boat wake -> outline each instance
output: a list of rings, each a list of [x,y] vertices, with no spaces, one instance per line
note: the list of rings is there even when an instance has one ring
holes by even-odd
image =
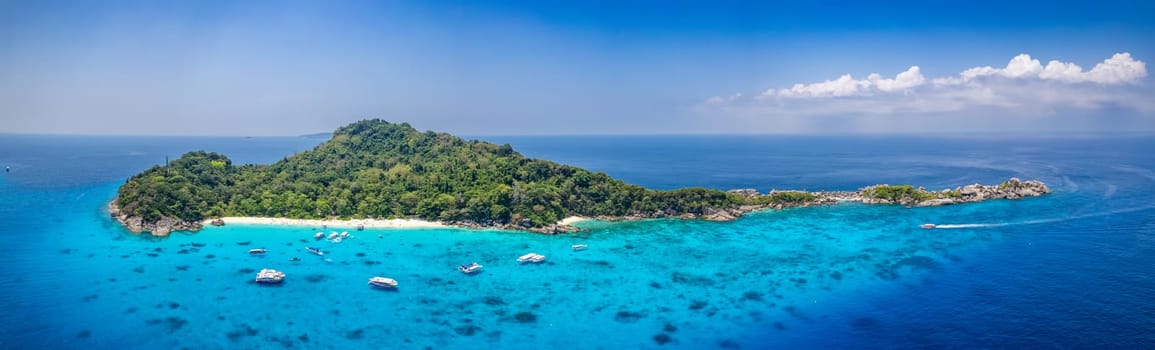
[[[988,224],[940,224],[935,226],[935,229],[950,229],[973,228],[998,227],[1011,225],[1011,223],[990,223]]]
[[[954,229],[999,227],[1021,225],[1028,225],[1052,223],[1074,220],[1115,215],[1155,209],[1155,205],[1147,206],[1114,210],[1096,213],[1056,218],[1042,219],[1005,223],[985,223],[963,224],[941,224],[935,225],[935,229]]]

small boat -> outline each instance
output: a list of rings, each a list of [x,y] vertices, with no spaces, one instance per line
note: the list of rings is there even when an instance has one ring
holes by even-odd
[[[318,240],[322,239],[325,236],[323,232],[317,232],[314,236],[315,239]]]
[[[320,248],[310,247],[306,247],[306,250],[312,253],[323,257],[324,253]]]
[[[262,248],[255,248],[249,250],[249,254],[256,255],[264,254],[268,251],[266,249]]]
[[[281,283],[285,277],[285,273],[271,269],[261,269],[256,276],[255,281],[258,283],[263,283],[270,284]]]
[[[288,260],[292,262],[298,262],[302,260],[298,257],[293,257]]]
[[[924,224],[920,225],[920,228],[927,229],[932,229],[936,228],[936,225],[934,224],[926,223],[928,224]]]
[[[390,278],[380,277],[373,277],[367,282],[370,286],[382,288],[396,288],[398,284],[396,280]]]
[[[364,229],[364,225],[362,224],[358,224],[357,229],[359,231],[363,231]]]
[[[576,245],[572,245],[571,248],[574,252],[575,251],[585,250],[588,246],[584,244],[574,244]]]
[[[535,263],[539,263],[545,260],[546,256],[534,253],[528,253],[518,258],[517,261],[522,263],[529,262]]]
[[[329,238],[331,240],[336,238],[340,235],[335,231],[330,234],[329,233],[328,240]]]
[[[480,270],[484,267],[476,262],[472,262],[472,263],[464,265],[459,266],[459,270],[464,273],[467,274],[471,274]]]

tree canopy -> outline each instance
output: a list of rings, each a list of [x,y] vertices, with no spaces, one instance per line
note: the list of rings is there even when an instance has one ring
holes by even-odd
[[[217,216],[247,216],[301,218],[419,218],[428,220],[473,222],[485,225],[512,224],[541,227],[569,216],[672,216],[686,214],[700,215],[710,209],[725,208],[747,203],[748,198],[702,187],[665,191],[651,190],[619,181],[606,175],[548,161],[526,158],[508,146],[479,141],[468,141],[445,133],[421,132],[404,123],[397,124],[375,119],[356,122],[336,130],[331,139],[308,151],[293,155],[269,165],[235,165],[224,155],[200,151],[190,152],[165,166],[155,166],[131,178],[120,188],[117,203],[123,212],[153,222],[165,216],[193,222]],[[804,200],[797,193],[775,199],[783,201]]]
[[[898,202],[905,200],[922,201],[937,198],[934,194],[929,193],[924,190],[916,188],[910,185],[878,185],[863,189],[863,195],[869,198],[882,199]]]

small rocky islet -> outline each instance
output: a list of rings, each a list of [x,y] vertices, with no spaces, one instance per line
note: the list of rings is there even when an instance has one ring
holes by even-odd
[[[701,219],[709,221],[731,221],[751,212],[763,210],[780,210],[801,207],[833,205],[843,202],[858,202],[866,204],[899,205],[906,207],[922,207],[972,203],[998,199],[1009,199],[1013,200],[1040,196],[1051,193],[1051,189],[1043,182],[1035,180],[1024,181],[1017,178],[1012,178],[998,185],[973,184],[939,191],[929,191],[924,188],[915,188],[909,185],[894,185],[882,184],[865,187],[855,191],[826,191],[814,192],[787,190],[783,191],[776,190],[763,194],[755,189],[731,189],[726,192],[747,197],[753,202],[763,202],[764,204],[741,205],[724,208],[706,208],[701,214],[666,211],[656,211],[648,215],[644,214],[624,216],[596,216],[597,220],[614,221],[670,218],[693,219]],[[557,224],[538,229],[528,227],[530,231],[549,234],[572,232],[579,229],[570,225]],[[459,226],[480,229],[487,227],[474,223],[452,223]],[[776,200],[781,195],[797,198],[805,198],[800,200]]]
[[[907,185],[874,185],[851,192],[772,191],[764,195],[750,188],[725,191],[701,188],[651,190],[580,168],[524,157],[509,146],[466,140],[444,133],[420,132],[405,123],[397,124],[374,119],[361,121],[337,129],[332,138],[313,149],[293,155],[273,164],[234,166],[226,156],[202,151],[190,152],[163,166],[155,166],[128,179],[108,207],[110,215],[131,231],[165,236],[174,231],[199,231],[205,224],[222,225],[224,216],[308,219],[358,218],[410,218],[468,228],[499,228],[553,234],[580,231],[560,219],[575,216],[609,220],[672,218],[730,221],[752,211],[834,204],[845,201],[913,207],[977,202],[992,199],[1018,199],[1051,193],[1042,181],[1010,179],[998,185],[971,185],[933,192]]]
[[[770,209],[780,210],[795,207],[836,204],[840,202],[860,202],[866,204],[878,204],[901,205],[907,207],[926,207],[979,202],[997,199],[1009,199],[1013,200],[1050,194],[1051,190],[1045,183],[1035,180],[1024,181],[1017,178],[1011,178],[998,185],[973,184],[955,188],[932,191],[907,185],[894,185],[882,184],[865,187],[853,192],[838,192],[773,191],[764,195],[753,189],[734,189],[726,192],[752,197],[772,197],[779,193],[795,193],[811,197],[809,200],[792,202],[778,202],[766,205],[743,206],[724,210],[716,210],[709,214],[701,216],[704,220],[729,221],[751,211]]]

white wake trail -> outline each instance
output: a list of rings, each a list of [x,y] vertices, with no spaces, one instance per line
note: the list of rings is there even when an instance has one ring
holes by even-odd
[[[1149,206],[1121,209],[1096,213],[1056,218],[1040,219],[1017,222],[1003,223],[981,223],[959,224],[945,224],[935,225],[934,229],[951,229],[974,228],[978,228],[999,227],[1017,225],[1028,225],[1052,223],[1098,217],[1108,216],[1141,211],[1155,209],[1155,205],[1149,205]]]
[[[986,224],[946,224],[936,225],[934,229],[948,229],[971,228],[996,227],[1003,226],[1012,225],[1009,223],[990,223]]]

